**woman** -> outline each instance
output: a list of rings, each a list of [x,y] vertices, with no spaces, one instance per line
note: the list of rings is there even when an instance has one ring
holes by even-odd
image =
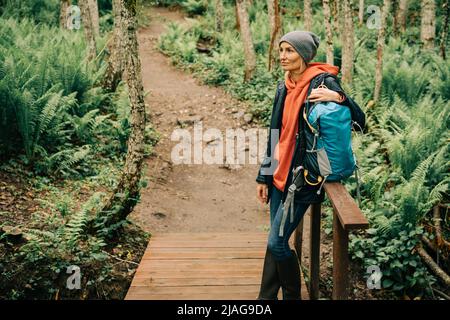
[[[281,38],[279,44],[280,63],[285,73],[284,84],[279,82],[273,108],[266,157],[261,166],[257,179],[257,197],[263,203],[268,203],[270,198],[270,219],[271,225],[265,259],[260,291],[258,299],[276,299],[280,286],[283,293],[283,299],[300,299],[300,273],[298,261],[295,251],[290,249],[288,242],[291,235],[298,225],[310,204],[322,202],[324,198],[323,187],[306,185],[294,193],[294,212],[290,219],[286,219],[283,206],[288,194],[288,188],[292,180],[292,170],[301,162],[302,156],[305,152],[302,133],[303,123],[300,111],[307,98],[310,102],[327,101],[333,101],[346,106],[350,108],[353,120],[362,128],[364,127],[364,114],[356,103],[345,95],[337,80],[338,67],[323,63],[310,63],[317,51],[319,40],[315,34],[305,31],[294,31],[288,33]],[[323,79],[321,87],[317,89],[319,76]],[[274,132],[279,134],[278,140],[273,143]],[[310,84],[312,88],[310,95],[306,97]],[[272,144],[275,145],[272,158]],[[324,77],[324,73],[330,74]],[[273,172],[269,168],[275,168]]]

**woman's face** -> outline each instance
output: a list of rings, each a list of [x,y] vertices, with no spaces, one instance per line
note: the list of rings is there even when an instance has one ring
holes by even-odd
[[[284,71],[299,71],[303,70],[305,66],[304,62],[302,58],[297,52],[290,44],[286,42],[282,42],[279,47],[280,61],[282,67]]]

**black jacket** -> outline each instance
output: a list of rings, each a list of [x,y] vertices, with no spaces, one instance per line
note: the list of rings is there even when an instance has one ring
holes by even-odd
[[[317,88],[322,82],[329,89],[343,94],[346,98],[341,104],[350,108],[354,129],[361,131],[365,129],[365,115],[357,103],[345,94],[338,80],[334,75],[327,73],[322,73],[312,79],[311,84],[309,88],[308,95],[312,89]],[[296,144],[282,200],[286,198],[289,185],[292,179],[292,169],[303,163],[303,156],[306,151],[305,147],[304,126],[304,120],[299,116],[298,132],[296,138]],[[283,81],[279,81],[277,87],[273,105],[270,126],[270,130],[275,129],[279,130],[279,136],[281,136],[281,126],[285,99],[287,93],[287,89]],[[269,188],[268,201],[269,201],[273,185],[273,174],[267,174],[267,170],[272,164],[271,150],[271,131],[269,131],[266,154],[258,173],[256,180],[259,183],[267,184]],[[300,191],[296,192],[295,201],[298,203],[321,203],[324,199],[324,189],[322,188],[320,194],[316,194],[320,186],[311,186],[306,184]],[[303,104],[299,114],[301,114],[304,106]],[[273,167],[277,167],[275,163]]]

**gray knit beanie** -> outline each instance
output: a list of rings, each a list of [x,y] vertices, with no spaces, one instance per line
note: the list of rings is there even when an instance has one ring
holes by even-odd
[[[304,60],[307,64],[315,57],[320,41],[318,37],[314,33],[307,31],[293,31],[286,34],[280,39],[279,44],[286,42],[293,46],[294,48]]]

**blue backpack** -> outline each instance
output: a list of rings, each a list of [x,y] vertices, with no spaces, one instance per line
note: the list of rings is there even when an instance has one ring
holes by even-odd
[[[352,175],[356,168],[356,159],[352,149],[351,137],[352,127],[351,111],[346,107],[333,102],[320,102],[310,105],[303,109],[303,117],[307,127],[305,131],[306,145],[306,152],[303,165],[305,182],[310,185],[322,185],[327,181],[340,181]]]

